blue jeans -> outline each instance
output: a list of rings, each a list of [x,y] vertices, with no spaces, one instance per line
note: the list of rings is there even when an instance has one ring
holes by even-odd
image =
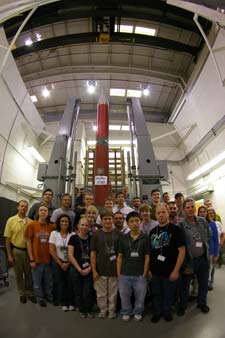
[[[52,271],[51,264],[37,264],[35,269],[33,270],[32,271],[33,285],[34,293],[38,301],[42,300],[46,297],[48,301],[52,302],[53,298],[52,293],[53,286]]]
[[[144,310],[144,302],[147,289],[147,279],[143,276],[127,276],[121,275],[119,278],[119,290],[121,301],[121,314],[124,315],[132,315],[138,314],[142,315],[142,314]],[[135,297],[134,305],[134,309],[132,310],[131,298],[132,292],[133,290],[134,294],[134,299]]]
[[[65,306],[74,305],[74,299],[72,289],[72,284],[70,276],[70,266],[66,271],[62,270],[60,266],[54,261],[52,263],[53,269],[53,273],[55,286],[57,299],[60,304],[60,305]]]
[[[166,315],[171,314],[172,310],[172,306],[174,301],[175,293],[177,286],[177,282],[175,281],[176,282],[171,281],[167,278],[166,277],[153,275],[152,278],[151,282],[151,286],[153,301],[153,311],[155,315],[159,315],[163,314]]]
[[[196,274],[198,282],[198,294],[197,303],[202,305],[206,305],[207,303],[208,284],[209,272],[209,263],[206,257],[202,256],[201,257],[197,257],[193,259],[193,269],[195,274]],[[189,295],[189,289],[190,285],[193,275],[188,275],[182,274],[181,278],[180,289],[180,300],[179,307],[185,309],[186,309],[188,301]]]

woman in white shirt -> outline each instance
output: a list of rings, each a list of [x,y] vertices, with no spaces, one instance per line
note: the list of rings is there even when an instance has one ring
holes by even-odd
[[[56,284],[56,291],[58,300],[62,307],[62,311],[73,311],[74,307],[73,303],[74,303],[71,283],[70,278],[69,269],[70,263],[68,257],[68,244],[70,237],[75,234],[72,231],[72,225],[70,217],[65,214],[61,214],[58,218],[56,222],[56,230],[51,232],[49,241],[50,253],[53,258],[53,266],[54,280]]]

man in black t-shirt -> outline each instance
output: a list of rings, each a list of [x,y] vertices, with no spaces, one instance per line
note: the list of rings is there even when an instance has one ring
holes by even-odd
[[[168,206],[161,202],[156,208],[156,217],[159,225],[152,230],[149,235],[150,241],[150,273],[152,276],[151,282],[153,298],[153,308],[154,314],[152,318],[152,322],[155,323],[159,321],[163,314],[165,321],[171,321],[173,318],[171,309],[174,298],[174,294],[176,289],[176,282],[179,277],[179,271],[185,258],[185,242],[183,233],[179,227],[169,222],[169,213]]]

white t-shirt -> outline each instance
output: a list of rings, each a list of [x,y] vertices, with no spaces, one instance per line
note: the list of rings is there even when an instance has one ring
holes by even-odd
[[[68,233],[66,237],[67,238],[63,238],[60,232],[55,230],[51,232],[49,240],[49,243],[54,244],[56,247],[56,252],[58,257],[63,261],[68,261],[68,243],[71,236],[75,234],[74,232]]]

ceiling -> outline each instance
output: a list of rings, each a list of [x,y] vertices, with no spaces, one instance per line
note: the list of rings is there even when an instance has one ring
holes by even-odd
[[[108,95],[110,88],[143,89],[148,86],[151,95],[140,98],[147,122],[167,122],[177,102],[185,90],[186,84],[192,73],[204,43],[200,34],[193,21],[193,13],[168,5],[166,1],[158,0],[151,1],[147,0],[131,1],[116,0],[112,1],[91,1],[85,0],[72,1],[68,0],[54,2],[40,7],[36,10],[18,38],[13,54],[22,77],[31,95],[35,95],[39,101],[35,104],[44,121],[59,121],[69,96],[73,95],[81,100],[81,118],[89,122],[96,119],[96,109],[101,87],[103,87]],[[110,120],[115,121],[127,120],[126,107],[126,97],[109,97],[110,107]],[[26,12],[4,22],[5,31],[10,42],[28,13]],[[119,26],[126,25],[137,27],[155,28],[156,36],[149,36],[141,34],[115,32],[115,23]],[[86,85],[88,80],[96,80],[97,84],[96,92],[92,95],[88,94]],[[200,17],[200,21],[206,33],[210,31],[211,23]],[[100,33],[109,33],[109,42],[99,42]],[[49,97],[43,97],[42,91],[45,86],[50,92]],[[24,41],[29,38],[34,42],[27,47]],[[38,42],[37,33],[42,37]]]

